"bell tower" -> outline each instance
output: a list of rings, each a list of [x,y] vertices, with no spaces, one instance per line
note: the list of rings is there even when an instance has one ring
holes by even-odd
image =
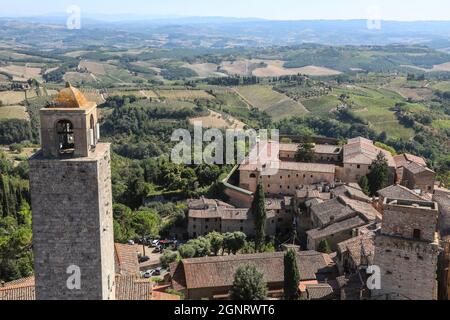
[[[36,299],[41,300],[103,300],[114,299],[115,295],[114,247],[110,161],[110,145],[98,142],[100,136],[96,104],[88,101],[79,90],[67,84],[66,88],[61,91],[50,105],[40,111],[41,127],[41,141],[42,149],[30,159],[30,186],[33,217],[33,244],[36,286]]]

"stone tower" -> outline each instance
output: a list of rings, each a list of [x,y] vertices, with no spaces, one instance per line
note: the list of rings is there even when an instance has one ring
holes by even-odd
[[[115,299],[115,278],[112,198],[110,164],[110,144],[98,143],[99,129],[96,104],[86,100],[82,93],[68,84],[58,95],[50,106],[40,111],[42,149],[30,159],[30,184],[33,218],[33,244],[36,285],[36,298],[40,300],[100,300]]]
[[[383,205],[383,218],[381,232],[376,236],[375,245],[374,265],[381,268],[381,290],[374,290],[371,295],[377,299],[408,300],[437,300],[437,271],[438,259],[441,249],[439,245],[439,238],[437,232],[438,211],[437,204],[433,202],[400,200],[385,198]]]

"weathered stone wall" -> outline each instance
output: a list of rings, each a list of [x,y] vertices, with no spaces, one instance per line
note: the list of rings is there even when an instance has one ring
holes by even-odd
[[[36,295],[37,300],[100,299],[113,299],[115,295],[114,288],[114,251],[112,207],[109,144],[99,144],[94,154],[88,158],[79,158],[64,160],[50,160],[43,158],[41,152],[30,160],[30,183],[33,217],[33,247],[35,259]],[[67,268],[74,265],[81,269],[81,290],[68,290],[67,283],[68,277]]]
[[[437,276],[438,258],[441,250],[436,236],[438,211],[436,202],[416,202],[386,199],[383,205],[384,212],[381,232],[375,238],[375,247],[374,265],[381,268],[381,290],[372,291],[374,298],[382,299],[419,300],[437,300]],[[413,232],[419,229],[421,233]]]
[[[256,186],[261,182],[267,194],[271,194],[295,195],[297,188],[303,185],[311,185],[319,183],[324,183],[333,184],[335,181],[335,173],[329,173],[307,172],[302,172],[290,170],[282,170],[280,169],[277,175],[271,176],[256,176],[261,174],[257,172],[243,171],[240,172],[240,187],[248,190],[252,192],[256,192]],[[257,177],[252,179],[251,175]]]
[[[438,244],[433,244],[414,241],[410,241],[379,235],[375,241],[375,251],[374,264],[380,267],[381,271],[381,290],[377,290],[373,291],[373,296],[381,298],[388,295],[389,299],[410,300],[437,300],[437,267],[439,252]]]
[[[425,171],[417,174],[413,174],[413,173],[406,169],[405,168],[403,175],[403,185],[410,189],[418,189],[425,193],[426,192],[432,193],[434,191],[434,187],[436,176],[435,172],[429,171]]]
[[[413,239],[414,231],[416,229],[421,231],[421,240],[432,242],[435,240],[438,213],[437,208],[432,210],[403,206],[402,207],[396,206],[384,205],[383,224],[382,226],[383,234],[388,235],[406,238],[407,239]]]

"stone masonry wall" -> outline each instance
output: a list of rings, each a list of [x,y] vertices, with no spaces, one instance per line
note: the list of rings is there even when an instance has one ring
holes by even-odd
[[[66,160],[51,160],[45,159],[39,154],[30,160],[30,184],[32,201],[33,221],[33,247],[35,258],[36,296],[37,300],[50,300],[89,299],[96,300],[114,298],[114,266],[111,187],[109,167],[109,145],[99,144],[95,153],[92,157]],[[81,273],[81,290],[69,290],[67,286],[67,280],[71,274],[67,274],[67,268],[72,265],[80,267]],[[108,287],[108,277],[111,285]]]
[[[376,247],[374,261],[374,265],[381,267],[381,290],[372,291],[374,296],[384,300],[384,296],[389,295],[389,299],[400,300],[437,300],[437,267],[439,251],[437,244],[424,243],[393,238],[380,235],[376,237]]]

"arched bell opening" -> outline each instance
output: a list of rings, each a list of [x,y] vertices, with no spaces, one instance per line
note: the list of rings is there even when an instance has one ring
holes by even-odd
[[[72,122],[65,120],[59,120],[56,125],[56,130],[58,138],[58,149],[60,156],[73,155],[75,151],[75,145],[74,128]]]

